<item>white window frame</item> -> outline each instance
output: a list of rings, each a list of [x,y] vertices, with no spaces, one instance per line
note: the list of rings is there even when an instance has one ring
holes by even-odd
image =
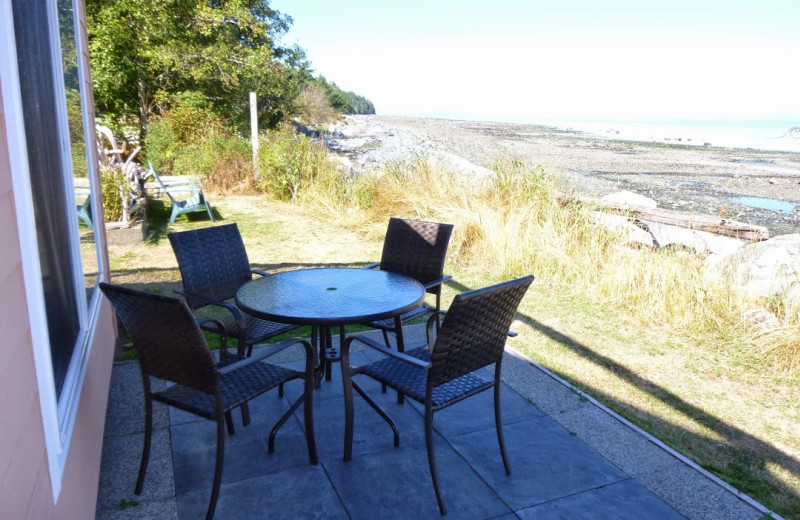
[[[76,212],[69,212],[71,255],[75,269],[74,273],[79,313],[79,333],[60,396],[56,394],[41,273],[22,108],[11,2],[3,1],[0,6],[0,79],[16,212],[29,321],[46,448],[54,502],[58,500],[79,402],[100,310],[100,290],[95,286],[88,306],[86,301]],[[99,178],[91,95],[87,91],[89,66],[85,61],[88,54],[79,18],[83,8],[78,0],[72,0],[75,40],[88,174],[92,188],[92,205],[96,219],[95,245],[97,252],[98,282],[108,280],[108,262],[102,216]],[[55,83],[59,116],[59,141],[62,152],[62,172],[65,177],[65,196],[69,202],[66,207],[75,207],[71,160],[58,26],[57,2],[48,2],[48,18]]]

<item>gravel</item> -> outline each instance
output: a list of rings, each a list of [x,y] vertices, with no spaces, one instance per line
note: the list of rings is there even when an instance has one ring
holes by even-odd
[[[453,171],[483,175],[497,165],[518,158],[531,167],[539,166],[557,176],[562,190],[582,196],[598,197],[625,189],[654,199],[660,207],[695,213],[722,216],[731,220],[766,226],[772,235],[800,232],[800,154],[795,153],[685,145],[674,145],[608,140],[536,125],[370,115],[366,116],[350,116],[332,129],[329,146],[355,173],[382,167],[389,163],[410,160],[416,156],[435,157]]]

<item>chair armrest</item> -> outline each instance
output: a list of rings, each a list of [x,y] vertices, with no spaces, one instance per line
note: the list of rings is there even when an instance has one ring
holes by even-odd
[[[440,285],[449,280],[452,278],[452,275],[445,275],[440,278],[432,281],[425,284],[423,284],[423,286],[426,290],[436,286]]]
[[[301,338],[289,338],[271,347],[255,352],[252,356],[226,366],[222,367],[217,370],[221,376],[241,368],[263,360],[285,349],[300,342],[305,348],[307,357],[315,358],[315,353],[313,347],[308,340]]]
[[[388,356],[408,363],[419,368],[428,369],[432,366],[430,362],[426,362],[417,358],[401,353],[392,350],[383,345],[378,343],[367,337],[362,335],[355,335],[347,338],[342,346],[343,353],[348,352],[353,341],[358,341]]]
[[[270,273],[267,272],[259,269],[252,269],[251,267],[251,273],[264,277],[270,276]]]
[[[197,320],[198,325],[204,325],[211,324],[215,325],[215,329],[220,336],[220,359],[224,359],[228,355],[227,344],[227,339],[228,335],[223,323],[219,320],[212,318],[201,318]]]
[[[243,339],[244,337],[245,326],[244,316],[241,310],[234,305],[228,302],[208,298],[200,295],[177,289],[174,291],[190,300],[196,300],[208,305],[212,305],[222,307],[228,310],[233,316],[236,321],[238,329]]]
[[[432,313],[427,322],[426,327],[427,344],[428,348],[432,350],[436,340],[435,332],[439,317],[446,315],[447,312],[444,310],[439,310]]]
[[[372,269],[376,268],[380,266],[380,263],[378,262],[374,262],[372,263],[371,263],[362,267],[362,269]]]

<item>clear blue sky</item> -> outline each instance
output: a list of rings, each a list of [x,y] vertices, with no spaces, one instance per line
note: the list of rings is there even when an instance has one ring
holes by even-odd
[[[579,0],[405,0],[397,3],[378,0],[271,0],[272,7],[294,18],[293,28],[282,42],[304,47],[316,73],[371,100],[381,115],[423,115],[495,120],[630,119],[767,119],[800,120],[800,0],[657,1]]]

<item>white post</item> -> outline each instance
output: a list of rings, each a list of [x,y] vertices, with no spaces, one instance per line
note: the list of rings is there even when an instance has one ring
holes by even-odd
[[[253,162],[254,174],[256,178],[259,176],[258,167],[258,134],[257,111],[257,100],[255,92],[250,92],[250,107],[251,129],[251,138],[253,154]]]

